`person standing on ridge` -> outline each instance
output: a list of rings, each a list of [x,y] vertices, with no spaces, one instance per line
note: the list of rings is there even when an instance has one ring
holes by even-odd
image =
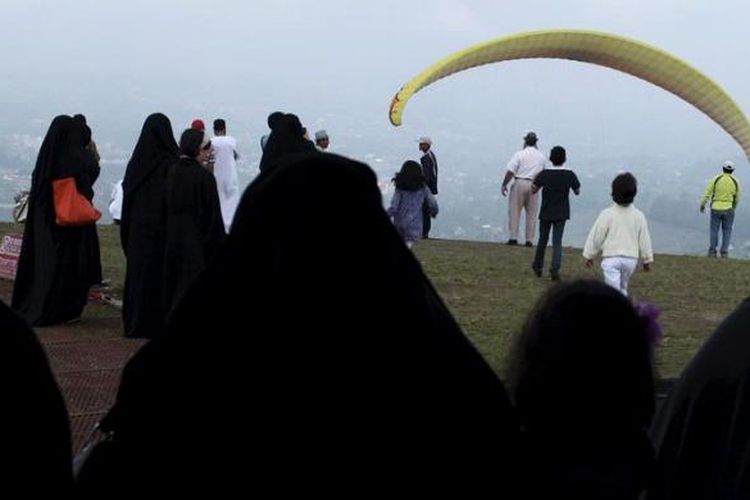
[[[240,192],[236,160],[240,157],[237,148],[237,143],[235,138],[226,134],[226,122],[222,119],[216,119],[213,124],[214,132],[214,137],[211,142],[211,146],[215,154],[214,172],[225,230],[228,234],[239,200]]]
[[[537,174],[543,170],[545,163],[545,157],[537,148],[538,139],[536,133],[531,131],[525,135],[523,149],[515,153],[508,164],[506,173],[502,183],[502,195],[506,196],[508,192],[508,185],[512,179],[514,181],[510,189],[509,204],[509,236],[508,245],[517,245],[520,220],[522,208],[526,213],[526,247],[534,247],[533,242],[536,226],[536,216],[538,204],[538,195],[532,192],[532,183]]]
[[[325,130],[320,130],[315,132],[314,136],[315,140],[315,144],[318,150],[322,152],[327,152],[329,147],[330,141],[328,134]]]
[[[539,216],[540,224],[540,234],[532,267],[536,277],[541,277],[546,247],[549,239],[550,229],[552,230],[553,239],[553,255],[550,270],[550,276],[553,281],[559,281],[562,256],[562,241],[565,224],[570,217],[569,193],[571,189],[577,196],[580,192],[580,183],[574,172],[564,166],[566,159],[566,150],[561,146],[554,146],[551,151],[549,159],[553,166],[544,170],[537,175],[532,185],[532,193],[542,190],[542,203]]]
[[[214,169],[215,161],[215,151],[211,145],[208,155],[205,159],[202,164],[209,172],[213,173]],[[204,121],[201,119],[194,119],[191,123],[190,128],[206,133],[206,127]]]
[[[712,178],[701,201],[700,212],[704,213],[706,203],[710,200],[710,244],[708,252],[709,257],[717,257],[718,233],[720,225],[722,230],[722,242],[720,252],[721,257],[726,258],[728,254],[735,212],[740,196],[740,185],[738,180],[732,175],[734,171],[734,164],[730,161],[725,161],[722,166],[722,173]]]
[[[432,140],[428,137],[421,137],[418,139],[419,149],[424,154],[420,159],[422,170],[426,184],[430,192],[435,197],[438,193],[438,165],[436,157],[431,148],[432,144]],[[422,239],[428,239],[431,226],[432,211],[426,203],[423,207],[422,218],[423,216]]]

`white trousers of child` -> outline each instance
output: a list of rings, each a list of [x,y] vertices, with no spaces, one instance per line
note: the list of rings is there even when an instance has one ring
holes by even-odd
[[[613,257],[607,257],[602,260],[601,266],[606,284],[620,291],[623,295],[628,296],[628,287],[630,279],[637,267],[638,263],[638,259],[630,257],[615,256]]]

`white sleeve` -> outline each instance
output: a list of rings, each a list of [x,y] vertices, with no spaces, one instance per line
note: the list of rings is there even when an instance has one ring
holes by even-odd
[[[653,263],[653,254],[649,230],[648,229],[648,225],[645,216],[641,214],[638,234],[639,250],[640,257],[644,263]]]
[[[518,170],[520,166],[520,157],[519,153],[515,153],[509,162],[507,166],[507,170],[513,173],[514,175],[517,174]]]
[[[602,212],[597,218],[589,233],[584,247],[583,254],[584,258],[591,260],[601,253],[603,243],[608,233],[608,221],[605,212]]]

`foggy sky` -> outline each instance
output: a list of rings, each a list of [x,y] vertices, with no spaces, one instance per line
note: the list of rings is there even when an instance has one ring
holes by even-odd
[[[541,0],[465,1],[247,0],[0,0],[0,107],[3,111],[0,136],[42,137],[55,114],[84,112],[114,169],[122,170],[146,116],[158,110],[169,115],[177,135],[194,118],[225,118],[245,153],[246,166],[256,165],[260,155],[257,139],[266,132],[265,116],[276,109],[297,113],[311,132],[324,127],[332,137],[332,149],[369,162],[379,173],[395,171],[404,159],[417,157],[415,137],[432,135],[442,171],[498,179],[526,129],[537,130],[544,150],[557,143],[569,146],[568,160],[574,168],[642,171],[662,169],[667,180],[680,165],[701,173],[689,195],[698,196],[723,159],[735,160],[742,180],[748,167],[741,150],[725,132],[694,108],[660,88],[615,71],[581,63],[544,60],[507,62],[475,69],[439,81],[416,95],[405,110],[402,128],[391,127],[387,115],[390,99],[403,83],[440,58],[469,45],[518,32],[550,28],[594,29],[630,37],[649,43],[687,61],[721,85],[745,111],[750,110],[750,36],[747,31],[750,3],[744,0]]]

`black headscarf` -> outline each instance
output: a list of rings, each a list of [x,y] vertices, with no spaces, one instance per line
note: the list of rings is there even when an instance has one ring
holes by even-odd
[[[354,488],[392,492],[398,486],[434,492],[448,486],[487,488],[494,493],[511,492],[509,462],[515,452],[515,420],[503,385],[460,329],[386,216],[374,173],[367,166],[333,155],[314,154],[285,162],[259,178],[245,192],[226,245],[177,306],[165,334],[138,353],[125,370],[117,404],[106,423],[114,428],[122,453],[113,484],[154,483],[157,488],[208,485],[221,488],[266,491],[272,484],[275,492],[352,492]]]
[[[32,183],[29,201],[29,215],[25,224],[23,242],[13,294],[12,307],[30,324],[38,326],[60,323],[80,316],[86,301],[87,292],[94,279],[90,259],[93,253],[91,245],[95,243],[96,226],[62,227],[56,225],[52,180],[73,177],[79,191],[90,199],[93,197],[92,177],[89,167],[90,156],[84,149],[84,130],[80,123],[69,116],[62,115],[56,117],[51,124],[40,149],[32,176]]]
[[[264,149],[259,168],[262,173],[271,168],[286,156],[307,152],[316,151],[314,144],[304,137],[304,129],[298,117],[293,114],[285,114],[276,118],[271,133]]]
[[[657,480],[647,500],[678,499],[750,499],[750,299],[745,299],[721,324],[685,369],[663,412],[659,417],[660,424],[655,430],[655,443],[657,447]]]
[[[123,182],[123,190],[125,198],[139,187],[141,183],[153,173],[155,169],[167,159],[176,158],[178,153],[178,148],[169,119],[162,113],[154,113],[146,119],[130,160],[128,162]]]
[[[82,138],[78,139],[81,132],[76,130],[73,119],[66,115],[59,115],[53,119],[41,146],[32,175],[32,180],[30,200],[38,199],[44,195],[48,195],[51,203],[51,189],[49,183],[52,179],[66,177],[67,169],[75,168],[76,163],[71,161],[77,154]]]
[[[130,234],[130,221],[132,214],[133,197],[135,193],[143,184],[147,180],[159,170],[163,179],[168,164],[177,161],[178,149],[169,119],[161,113],[154,113],[146,119],[130,160],[127,165],[123,181],[123,202],[120,231],[123,250],[128,253],[128,241]]]

